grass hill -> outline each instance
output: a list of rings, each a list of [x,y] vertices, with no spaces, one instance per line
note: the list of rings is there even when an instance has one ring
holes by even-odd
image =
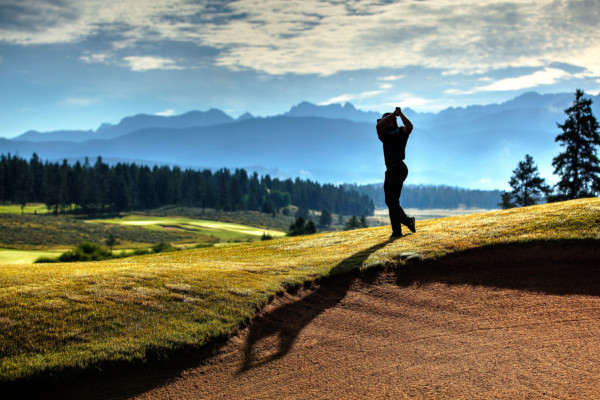
[[[182,349],[199,349],[218,338],[227,337],[254,316],[257,309],[263,306],[278,293],[313,280],[354,270],[381,266],[400,267],[407,263],[418,269],[420,260],[436,260],[448,255],[490,245],[513,243],[531,244],[577,240],[600,241],[600,199],[584,199],[566,202],[418,222],[418,232],[389,242],[389,226],[245,244],[233,247],[198,249],[103,262],[17,266],[0,266],[0,383],[36,377],[78,372],[113,364],[140,362],[153,357],[161,357]]]

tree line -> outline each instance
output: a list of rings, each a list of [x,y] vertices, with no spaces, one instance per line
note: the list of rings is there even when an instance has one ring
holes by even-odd
[[[592,100],[584,97],[585,93],[578,88],[575,93],[575,98],[571,106],[564,110],[567,117],[563,124],[557,123],[557,127],[562,131],[554,138],[564,150],[554,157],[552,163],[555,173],[560,179],[554,187],[546,184],[545,179],[539,176],[539,171],[531,155],[526,154],[524,160],[519,162],[509,181],[512,191],[502,193],[502,201],[499,205],[505,208],[534,205],[545,200],[550,202],[589,197],[595,197],[600,195],[600,161],[597,155],[598,146],[600,146],[600,125],[591,111]]]
[[[431,209],[451,209],[460,207],[493,209],[498,207],[502,192],[499,190],[475,190],[449,186],[445,185],[405,185],[402,192],[402,206],[408,208]],[[383,183],[378,184],[358,185],[345,185],[344,187],[349,190],[355,190],[372,198],[376,207],[386,208],[383,187]]]
[[[0,156],[0,201],[24,205],[29,202],[45,203],[48,208],[55,211],[109,212],[149,209],[170,205],[217,209],[225,211],[252,210],[273,213],[290,205],[315,210],[326,209],[336,214],[351,215],[372,215],[374,211],[373,201],[366,195],[331,184],[320,184],[309,180],[272,178],[268,175],[248,174],[244,169],[196,170],[165,166],[150,166],[124,163],[109,166],[100,156],[92,166],[88,160],[71,164],[64,160],[60,162],[41,161],[35,152],[29,161],[10,154]]]

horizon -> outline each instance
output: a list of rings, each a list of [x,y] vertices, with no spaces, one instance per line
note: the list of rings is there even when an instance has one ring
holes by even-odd
[[[303,101],[321,105],[352,103],[358,110],[383,112],[397,105],[418,112],[437,112],[451,107],[496,104],[532,91],[540,94],[571,93],[577,87],[592,95],[600,92],[600,45],[595,39],[600,33],[600,9],[592,2],[519,1],[472,3],[465,0],[457,2],[435,1],[374,2],[363,0],[347,3],[319,0],[291,3],[279,0],[262,1],[158,0],[152,3],[86,0],[66,0],[58,4],[50,0],[30,0],[0,5],[0,81],[4,89],[0,95],[0,137],[11,138],[28,131],[81,130],[95,129],[103,123],[117,124],[121,117],[143,113],[150,115],[180,115],[192,110],[218,109],[235,118],[247,112],[261,118],[281,114]]]
[[[179,114],[173,110],[166,110],[170,112],[160,112],[156,113],[142,112],[130,115],[123,115],[113,122],[104,121],[95,127],[84,127],[77,129],[68,129],[60,128],[52,130],[41,130],[29,129],[11,137],[5,137],[0,133],[0,138],[10,139],[14,139],[26,133],[31,132],[45,133],[57,131],[92,131],[96,132],[107,125],[112,126],[118,125],[122,121],[127,118],[139,116],[153,116],[169,118],[182,116],[190,113],[199,112],[206,113],[212,111],[221,112],[234,120],[237,120],[244,116],[250,114],[252,118],[270,118],[283,115],[301,104],[307,103],[313,106],[338,106],[343,108],[349,105],[355,109],[362,112],[373,112],[378,113],[378,110],[367,110],[359,108],[353,103],[349,101],[337,103],[321,104],[317,104],[306,100],[302,100],[278,114],[262,115],[254,115],[249,110],[238,115],[233,115],[224,110],[214,107],[209,107],[205,109],[192,109],[183,111]],[[449,106],[438,111],[420,111],[411,107],[402,108],[408,110],[416,114],[438,114],[449,110],[458,109],[465,109],[470,107],[491,106],[500,105],[528,94],[533,94],[541,96],[548,95],[555,95],[572,94],[572,92],[566,93],[539,93],[535,91],[526,91],[514,97],[509,98],[496,102],[481,104],[469,104],[457,106]],[[600,96],[600,91],[596,94],[585,92],[586,97],[591,97]]]

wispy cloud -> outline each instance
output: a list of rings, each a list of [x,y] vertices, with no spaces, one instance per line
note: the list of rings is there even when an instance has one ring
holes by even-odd
[[[167,110],[160,112],[155,113],[155,115],[160,116],[172,116],[176,115],[176,111],[173,109],[167,109]]]
[[[554,68],[544,68],[543,70],[537,71],[531,74],[497,80],[489,84],[465,90],[455,89],[449,89],[444,92],[447,94],[471,94],[483,92],[500,91],[512,91],[531,88],[543,85],[548,85],[553,84],[562,79],[568,78],[572,75],[563,70]]]
[[[96,104],[100,102],[100,99],[96,98],[80,97],[70,97],[72,98],[67,98],[62,101],[62,104],[68,107],[83,107],[90,106]]]
[[[106,63],[111,57],[111,55],[107,53],[93,53],[85,52],[87,53],[83,55],[79,58],[86,63],[90,64],[97,63]]]
[[[319,105],[326,105],[338,103],[344,103],[354,101],[358,101],[359,105],[363,99],[376,96],[381,94],[385,91],[381,90],[376,90],[374,91],[368,91],[360,93],[352,94],[344,94],[337,96],[331,98],[323,102],[319,103]]]
[[[394,81],[404,79],[406,78],[406,75],[391,75],[389,76],[381,77],[377,78],[377,80],[386,81]]]
[[[124,59],[127,63],[129,67],[132,71],[138,71],[161,70],[182,70],[186,68],[178,66],[174,60],[168,58],[151,56],[130,56],[128,57],[124,57]]]

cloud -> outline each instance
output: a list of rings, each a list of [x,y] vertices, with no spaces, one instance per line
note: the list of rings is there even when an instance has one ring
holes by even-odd
[[[70,97],[72,98],[63,99],[62,104],[68,107],[84,107],[99,103],[101,101],[97,98],[77,97]]]
[[[128,65],[131,70],[141,72],[151,70],[182,70],[186,68],[177,65],[174,60],[167,58],[151,56],[130,56],[124,58]]]
[[[392,81],[401,80],[406,78],[406,75],[391,75],[389,76],[381,77],[377,78],[377,80],[386,81]]]
[[[516,77],[501,79],[487,85],[479,86],[469,90],[449,89],[443,92],[447,94],[471,94],[484,92],[501,91],[513,91],[531,88],[543,85],[550,85],[555,83],[562,79],[571,77],[571,75],[564,70],[553,68],[544,68],[543,70],[537,71],[531,74]]]
[[[167,110],[160,112],[155,113],[155,115],[160,116],[172,116],[176,115],[176,113],[174,109],[167,109]]]
[[[86,63],[90,64],[95,63],[106,63],[111,57],[111,55],[107,53],[98,53],[94,54],[87,52],[82,56],[79,58]]]
[[[323,102],[319,103],[319,105],[326,105],[338,103],[344,103],[349,102],[354,100],[358,100],[359,105],[363,99],[376,96],[381,94],[385,91],[381,90],[376,90],[374,91],[368,91],[360,93],[352,94],[344,94],[337,96],[331,98]]]
[[[510,67],[546,67],[557,61],[584,67],[595,77],[600,77],[600,8],[595,0],[571,1],[545,0],[488,0],[481,2],[466,0],[410,1],[387,2],[371,0],[344,2],[332,0],[238,0],[226,2],[210,0],[130,0],[22,0],[0,4],[0,42],[23,45],[34,44],[74,43],[93,38],[107,41],[110,48],[119,50],[136,48],[139,44],[180,42],[217,49],[213,64],[232,70],[251,69],[274,75],[293,74],[314,74],[325,76],[344,71],[384,68],[397,69],[412,66],[439,69],[448,75],[480,73]],[[174,63],[164,63],[159,68],[178,69]],[[83,61],[95,62],[91,55]]]

